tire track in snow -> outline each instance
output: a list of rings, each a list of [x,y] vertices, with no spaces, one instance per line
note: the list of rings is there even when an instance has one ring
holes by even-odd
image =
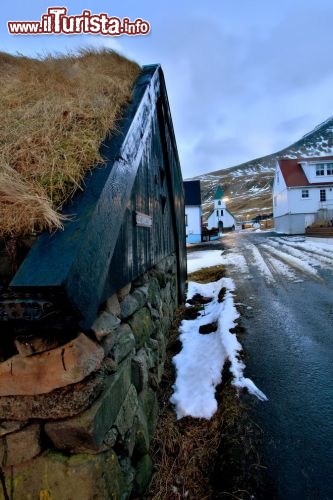
[[[299,279],[296,274],[294,269],[280,260],[266,253],[268,261],[274,270],[275,273],[279,275],[282,280],[282,284],[284,283],[285,279],[285,277],[288,281],[295,282],[299,282],[304,280]]]
[[[295,245],[287,243],[276,238],[271,238],[264,243],[254,244],[249,242],[242,248],[237,260],[232,252],[223,255],[229,265],[233,265],[234,268],[238,268],[238,272],[243,272],[246,268],[246,274],[251,275],[250,267],[254,266],[263,277],[267,284],[271,286],[278,281],[279,286],[285,287],[286,282],[297,282],[304,281],[304,276],[320,282],[324,282],[318,274],[314,266],[323,266],[323,260],[327,264],[331,263],[330,257],[326,255],[321,255],[322,260],[318,260],[318,255],[313,251],[309,253],[306,249],[295,248]],[[240,256],[243,264],[240,269],[237,266]],[[297,240],[296,245],[300,244]]]
[[[249,248],[254,258],[254,263],[264,277],[268,285],[278,282],[280,287],[285,287],[286,278],[290,281],[299,281],[296,276],[295,272],[290,266],[275,258],[269,253],[262,249],[262,245],[259,246],[251,245],[247,248]]]
[[[323,282],[323,279],[319,276],[317,272],[312,266],[312,265],[300,258],[293,255],[286,253],[286,249],[283,251],[275,247],[274,245],[262,244],[261,247],[270,254],[285,263],[292,268],[313,279],[319,282]]]
[[[268,284],[271,284],[275,282],[275,279],[270,269],[261,253],[257,247],[258,246],[252,245],[254,244],[250,244],[247,246],[247,250],[250,250],[252,254],[253,260],[253,265],[255,265],[263,276]]]
[[[284,248],[285,251],[292,249],[293,255],[298,256],[303,256],[303,260],[312,260],[313,265],[320,266],[327,265],[331,268],[333,265],[333,249],[329,248],[325,249],[318,246],[311,242],[301,241],[303,242],[295,241],[288,241],[284,238],[282,243],[277,238],[273,238],[269,241],[274,242],[274,246],[278,248]]]

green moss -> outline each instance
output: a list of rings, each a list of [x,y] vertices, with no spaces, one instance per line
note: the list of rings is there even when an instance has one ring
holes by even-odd
[[[128,322],[131,328],[135,338],[136,342],[136,348],[139,349],[146,343],[153,332],[153,325],[151,317],[148,308],[143,308],[138,311],[130,318]]]

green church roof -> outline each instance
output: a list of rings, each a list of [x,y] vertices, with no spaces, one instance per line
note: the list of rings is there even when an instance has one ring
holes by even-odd
[[[224,195],[224,191],[222,187],[222,186],[219,185],[217,188],[214,199],[217,200],[221,200]]]

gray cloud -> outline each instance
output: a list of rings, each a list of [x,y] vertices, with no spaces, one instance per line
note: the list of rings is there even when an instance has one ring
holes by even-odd
[[[255,41],[249,49],[248,60],[246,71],[250,78],[260,77],[260,85],[271,93],[286,92],[318,83],[325,78],[333,75],[333,54],[331,49],[333,45],[333,32],[332,28],[333,10],[333,5],[324,9],[318,7],[297,9],[292,8],[282,21],[272,29],[267,39]]]
[[[167,75],[171,75],[171,97],[177,92],[179,79],[184,91],[180,100],[176,97],[175,121],[178,128],[180,149],[182,153],[182,142],[190,141],[191,135],[195,145],[193,155],[182,155],[184,171],[196,169],[197,173],[205,171],[212,171],[276,151],[296,140],[318,123],[332,114],[333,102],[333,93],[320,95],[322,82],[333,76],[332,52],[333,42],[333,31],[330,26],[333,15],[333,9],[304,9],[289,11],[265,36],[252,30],[234,36],[226,33],[220,25],[211,21],[202,26],[204,35],[195,39],[181,29],[174,31],[173,46],[179,45],[174,62],[170,53],[165,65]],[[326,99],[326,111],[321,102]]]

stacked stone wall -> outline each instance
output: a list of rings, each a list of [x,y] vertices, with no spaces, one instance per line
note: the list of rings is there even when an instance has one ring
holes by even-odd
[[[91,500],[125,499],[142,495],[151,477],[153,464],[149,452],[150,443],[158,419],[158,406],[156,392],[162,377],[165,359],[167,338],[178,304],[177,289],[176,258],[172,254],[149,271],[110,297],[103,306],[90,332],[78,332],[78,336],[66,345],[27,356],[20,354],[0,364],[0,448],[1,474],[0,499]]]

